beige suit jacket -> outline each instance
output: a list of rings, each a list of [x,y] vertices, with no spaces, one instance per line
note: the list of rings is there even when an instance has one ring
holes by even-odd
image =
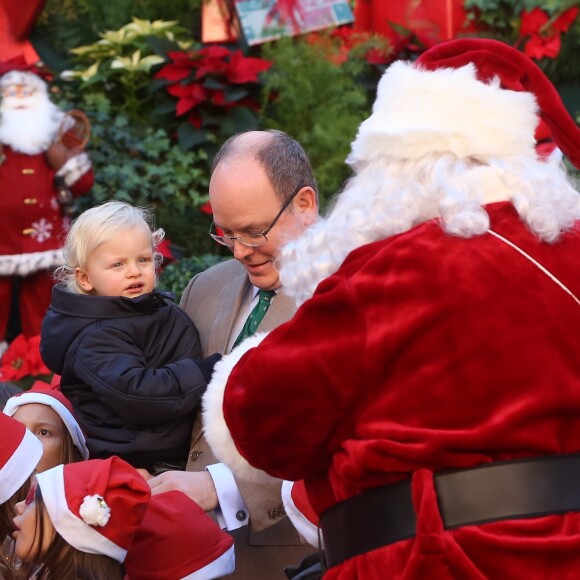
[[[313,550],[302,545],[297,533],[285,515],[281,500],[281,482],[265,484],[250,483],[236,479],[239,490],[249,511],[250,524],[247,530],[240,530],[233,533],[236,543],[236,578],[265,579],[283,577],[282,567],[294,563]],[[228,260],[197,275],[190,281],[183,294],[180,304],[194,322],[200,334],[203,356],[217,352],[226,354],[230,335],[245,294],[250,284],[246,271],[237,260]],[[218,462],[204,438],[201,429],[201,414],[198,410],[193,431],[191,448],[187,467],[187,471],[199,471],[212,464]],[[280,290],[259,326],[259,331],[269,331],[290,319],[296,310],[294,302]],[[255,550],[259,546],[277,546],[274,550]],[[244,547],[246,543],[251,547]],[[274,574],[274,570],[281,575]]]

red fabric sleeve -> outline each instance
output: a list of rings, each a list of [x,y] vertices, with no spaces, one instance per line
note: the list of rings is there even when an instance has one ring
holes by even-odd
[[[352,427],[343,417],[351,416],[356,397],[365,396],[353,389],[345,389],[344,385],[357,385],[364,381],[365,355],[365,319],[346,281],[334,278],[322,284],[318,294],[298,311],[294,319],[272,332],[257,348],[248,352],[236,366],[228,382],[224,399],[224,415],[239,451],[255,466],[283,479],[295,480],[327,463],[344,436],[343,431]],[[259,425],[259,429],[248,431],[247,425]],[[305,377],[316,380],[314,384]]]

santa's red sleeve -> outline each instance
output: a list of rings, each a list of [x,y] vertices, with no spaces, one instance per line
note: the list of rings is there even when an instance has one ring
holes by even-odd
[[[322,283],[315,296],[301,307],[292,320],[276,329],[267,336],[251,337],[216,365],[212,381],[204,398],[204,427],[206,437],[217,457],[232,468],[240,477],[248,479],[259,477],[249,464],[281,479],[297,480],[327,464],[352,426],[348,419],[356,398],[365,396],[358,390],[344,386],[366,384],[362,375],[367,364],[365,356],[366,331],[364,316],[346,279],[334,277]]]

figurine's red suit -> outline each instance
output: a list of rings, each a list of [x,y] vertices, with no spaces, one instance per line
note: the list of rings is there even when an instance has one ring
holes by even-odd
[[[46,83],[32,72],[12,71],[0,77],[1,104],[0,141],[2,152],[0,156],[0,215],[2,220],[0,240],[0,340],[4,339],[9,319],[12,297],[18,295],[22,332],[27,338],[39,334],[41,322],[49,303],[53,282],[49,269],[64,263],[59,248],[69,222],[57,198],[58,194],[55,177],[60,177],[75,197],[88,192],[94,180],[89,157],[79,147],[59,156],[54,155],[54,143],[65,116],[48,98]]]

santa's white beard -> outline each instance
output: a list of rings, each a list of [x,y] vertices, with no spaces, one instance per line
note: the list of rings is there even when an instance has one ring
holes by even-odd
[[[32,155],[46,151],[57,135],[63,114],[46,96],[36,95],[25,99],[18,99],[18,105],[26,105],[27,108],[21,109],[14,108],[16,99],[4,99],[0,108],[0,142],[16,151]]]

